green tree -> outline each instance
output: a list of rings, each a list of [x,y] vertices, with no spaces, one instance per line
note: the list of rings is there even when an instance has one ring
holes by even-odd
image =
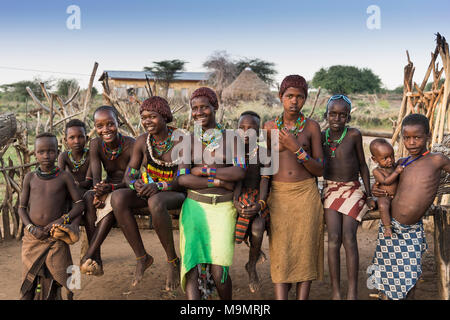
[[[57,81],[56,86],[57,90],[57,94],[60,96],[68,97],[69,93],[74,91],[79,85],[78,81],[75,79],[61,79]]]
[[[245,58],[236,62],[237,73],[240,74],[245,68],[249,67],[254,72],[258,75],[258,77],[270,86],[272,86],[274,82],[274,77],[277,73],[276,69],[274,68],[275,64],[271,62],[265,61],[257,58],[253,59]]]
[[[26,80],[0,86],[0,89],[5,93],[2,95],[6,100],[13,101],[19,101],[23,102],[30,97],[26,89],[28,86],[33,92],[37,98],[41,99],[45,99],[40,86],[40,82],[44,82],[47,89],[51,89],[52,85],[52,80],[44,81],[41,80],[37,78],[33,80]]]
[[[176,77],[176,73],[184,70],[184,65],[185,67],[186,62],[178,59],[173,60],[153,61],[154,67],[144,67],[144,71],[148,71],[152,72],[156,80],[162,83],[164,91],[163,96],[167,98],[167,96],[170,84]]]
[[[366,68],[362,69],[352,66],[335,65],[327,69],[322,68],[316,72],[312,80],[312,85],[315,87],[320,87],[324,88],[333,94],[344,94],[368,92],[369,93],[379,92],[381,89],[381,79],[369,69]]]

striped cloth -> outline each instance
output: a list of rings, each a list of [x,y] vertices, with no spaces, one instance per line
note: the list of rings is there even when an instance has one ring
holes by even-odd
[[[235,242],[238,244],[245,240],[248,235],[248,229],[250,222],[251,224],[251,219],[245,218],[239,214],[238,218],[236,222],[235,238]],[[259,190],[257,189],[249,189],[244,190],[239,197],[238,201],[243,203],[243,204],[248,206],[257,202],[258,198]],[[260,211],[260,216],[266,219],[266,227],[269,223],[269,210],[267,206],[264,210]]]
[[[328,180],[324,180],[322,195],[324,209],[329,209],[334,210],[351,217],[361,222],[363,216],[365,215],[369,208],[366,204],[366,194],[360,189],[361,185],[359,181],[339,182]]]
[[[376,289],[382,292],[390,299],[394,300],[405,299],[409,291],[414,287],[422,273],[422,257],[428,247],[425,236],[422,219],[414,225],[404,225],[392,218],[392,237],[384,238],[384,228],[380,222],[377,243],[373,260],[373,264],[367,269],[368,276],[368,282]]]

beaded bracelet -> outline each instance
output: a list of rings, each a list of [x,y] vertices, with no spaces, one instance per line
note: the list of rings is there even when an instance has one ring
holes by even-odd
[[[295,152],[296,158],[297,156],[297,161],[302,164],[306,161],[310,160],[310,157],[305,150],[301,147]]]
[[[245,158],[241,157],[240,158],[236,157],[234,158],[233,159],[233,166],[237,166],[245,169],[247,166],[245,160]]]
[[[157,182],[157,186],[160,192],[161,191],[170,191],[172,187],[171,188],[171,184],[164,181],[162,182]]]
[[[214,178],[216,177],[217,169],[215,168],[209,168],[209,176]]]
[[[132,179],[138,179],[140,175],[140,170],[139,170],[133,168],[129,168],[127,173],[129,178]]]
[[[111,190],[114,191],[115,189],[114,185],[111,183],[110,186],[111,186]]]
[[[215,179],[211,177],[208,177],[208,188],[215,187],[215,184],[214,183]]]
[[[177,172],[177,177],[183,175],[191,174],[190,173],[190,169],[188,168],[181,168],[183,169],[179,169]]]
[[[31,223],[29,224],[24,228],[29,232],[31,232],[30,229],[35,226]]]
[[[201,168],[202,176],[208,176],[208,174],[209,168],[206,166],[204,166]]]
[[[135,191],[134,182],[135,184],[136,180],[131,180],[129,186],[130,189],[134,191]]]
[[[63,220],[63,225],[69,224],[70,222],[70,218],[68,213],[66,214],[65,214],[62,216]]]

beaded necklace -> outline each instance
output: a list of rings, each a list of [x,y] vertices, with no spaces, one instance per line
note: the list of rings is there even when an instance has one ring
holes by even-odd
[[[157,159],[153,156],[153,148],[151,142],[151,136],[152,135],[148,134],[146,143],[147,145],[147,150],[150,156],[151,160],[155,163],[160,166],[168,167],[172,167],[177,166],[179,161],[180,161],[180,157],[175,160],[171,162],[167,162]]]
[[[401,165],[404,169],[406,167],[423,156],[427,155],[430,151],[429,150],[420,155],[416,158],[407,162],[411,157],[412,156],[407,157],[401,164]]]
[[[331,140],[330,137],[330,128],[327,129],[325,135],[326,135],[324,145],[330,146],[329,147],[332,152],[331,157],[334,158],[335,156],[335,151],[337,148],[339,146],[346,135],[348,130],[348,127],[345,127],[343,132],[342,133],[340,138],[336,140]]]
[[[102,139],[102,150],[105,156],[108,160],[112,161],[118,158],[122,152],[123,150],[124,138],[122,134],[120,133],[118,133],[118,147],[115,149],[110,149]]]
[[[299,116],[296,121],[294,128],[288,130],[297,137],[298,134],[303,131],[304,128],[306,123],[306,119],[302,113],[300,112]],[[283,119],[284,115],[284,111],[281,115],[282,116],[277,116],[275,120],[278,130],[281,130],[284,126]]]
[[[194,136],[202,142],[202,144],[206,146],[205,150],[207,150],[211,152],[216,149],[220,146],[220,141],[223,137],[224,128],[218,123],[216,123],[216,126],[214,130],[208,130],[206,133],[201,126],[195,126],[194,132]]]
[[[151,146],[153,147],[156,152],[158,156],[160,156],[165,153],[173,147],[174,143],[172,139],[172,134],[174,130],[174,128],[172,127],[168,127],[168,136],[164,141],[158,142],[156,140],[153,135],[149,134],[151,142]]]
[[[83,154],[80,160],[76,161],[76,159],[75,161],[72,155],[72,150],[68,151],[68,157],[71,162],[73,167],[72,172],[78,172],[80,168],[80,167],[84,165],[87,159],[87,157],[89,150],[88,148],[84,148],[83,150]]]
[[[49,180],[54,178],[58,176],[60,172],[60,168],[56,166],[49,172],[43,172],[40,167],[37,168],[35,172],[38,177],[45,180]]]

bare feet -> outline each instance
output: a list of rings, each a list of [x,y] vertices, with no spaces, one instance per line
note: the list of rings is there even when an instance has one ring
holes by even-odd
[[[168,271],[165,290],[168,291],[172,291],[176,290],[179,285],[180,277],[180,259],[177,257],[176,259],[172,261],[168,261]]]
[[[249,275],[249,286],[250,292],[254,293],[260,290],[261,284],[258,277],[256,270],[256,265],[250,266],[249,262],[246,263],[245,268]]]
[[[135,273],[135,278],[131,286],[135,286],[142,280],[145,270],[148,268],[152,265],[154,260],[152,256],[148,254],[144,254],[146,255],[137,259],[137,263]]]
[[[80,269],[81,273],[89,275],[100,276],[102,276],[104,273],[102,266],[102,264],[100,264],[96,261],[90,258],[87,258],[81,265]]]
[[[92,262],[92,259],[89,258],[89,259],[84,260],[84,263],[83,260],[79,263],[81,264],[80,270],[82,274],[87,274],[87,272],[91,272],[90,266]]]
[[[50,233],[53,238],[61,240],[65,242],[70,245],[76,243],[79,239],[79,230],[77,230],[77,228],[70,224],[66,225],[53,224],[52,228],[50,232]]]
[[[93,260],[92,261],[89,267],[89,272],[88,270],[87,275],[102,276],[104,273],[103,268],[101,263],[100,265],[97,261]]]

